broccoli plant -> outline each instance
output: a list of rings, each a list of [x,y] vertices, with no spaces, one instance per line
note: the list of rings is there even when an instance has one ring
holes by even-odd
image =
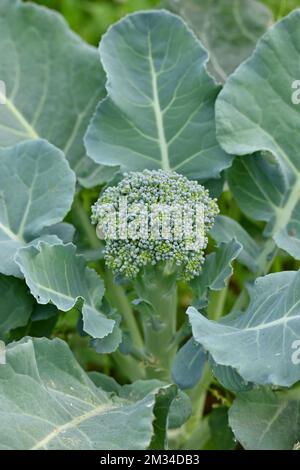
[[[0,0],[0,449],[178,450],[299,449],[300,435],[300,167],[298,126],[300,122],[300,10],[296,10],[271,27],[272,13],[258,1],[163,1],[165,9],[132,13],[110,27],[100,40],[99,50],[81,41],[57,12],[18,0]]]

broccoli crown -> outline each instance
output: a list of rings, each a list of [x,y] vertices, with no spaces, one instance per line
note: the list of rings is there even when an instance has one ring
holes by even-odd
[[[178,274],[178,278],[189,280],[199,274],[204,260],[204,251],[207,245],[207,232],[212,227],[218,208],[216,201],[210,198],[208,191],[196,181],[191,181],[175,172],[159,170],[145,170],[141,172],[132,172],[124,174],[124,178],[115,186],[109,187],[101,194],[98,200],[92,207],[92,223],[97,224],[97,234],[106,240],[106,245],[104,253],[106,263],[116,274],[129,278],[135,278],[145,265],[154,265],[168,261],[173,263]]]

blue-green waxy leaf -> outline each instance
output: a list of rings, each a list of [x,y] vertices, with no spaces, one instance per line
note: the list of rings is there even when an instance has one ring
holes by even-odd
[[[88,154],[96,162],[108,165],[118,165],[127,170],[155,169],[159,168],[175,170],[191,178],[205,179],[218,177],[221,170],[230,166],[232,158],[220,149],[215,137],[214,104],[219,88],[208,74],[205,67],[207,55],[200,43],[179,17],[164,11],[153,11],[130,15],[110,28],[103,38],[100,45],[100,54],[102,63],[108,78],[107,85],[108,97],[99,104],[85,137],[85,143]]]
[[[176,394],[176,387],[173,385],[172,389],[170,390],[173,395],[173,400],[170,406],[167,406],[167,410],[169,411],[168,424],[171,429],[179,427],[188,419],[191,413],[191,401],[187,394],[180,390]],[[139,380],[133,383],[134,384],[125,385],[117,390],[114,383],[111,383],[111,390],[118,394],[122,398],[127,398],[136,400],[140,400],[146,396],[152,391],[160,388],[166,386],[164,382],[154,379],[150,380]],[[98,382],[103,382],[102,378],[98,378]],[[163,432],[160,436],[164,438]],[[106,387],[109,387],[106,382]]]
[[[202,375],[205,363],[206,363],[206,354],[201,345],[197,344],[193,338],[192,338],[178,351],[175,357],[172,367],[172,378],[175,383],[182,389],[186,389],[193,388],[200,379]]]
[[[283,172],[273,156],[269,153],[257,153],[248,158],[240,157],[235,159],[232,168],[226,174],[229,185],[235,199],[242,210],[248,217],[266,222],[270,222],[277,218],[277,213],[284,204],[284,195],[288,188]]]
[[[174,386],[159,385],[157,389],[152,388],[141,397],[131,396],[111,398],[111,395],[96,386],[78,364],[67,345],[62,340],[34,339],[26,338],[20,342],[10,344],[7,348],[7,365],[0,365],[0,414],[1,418],[0,437],[0,450],[7,450],[86,450],[143,450],[148,448],[155,438],[161,443],[166,431],[168,408],[174,392]],[[164,410],[159,409],[163,401],[165,405]]]
[[[52,235],[56,236],[56,237],[64,243],[69,243],[73,242],[73,240],[75,232],[75,228],[74,226],[70,224],[65,222],[61,222],[61,223],[47,227],[42,231],[41,236]]]
[[[294,257],[300,259],[300,202],[288,199],[294,179],[285,178],[285,174],[277,163],[266,154],[258,154],[251,158],[237,158],[227,175],[229,184],[233,194],[237,202],[243,211],[250,217],[268,222],[265,231],[266,235],[272,234],[278,246],[289,253]],[[288,201],[293,205],[293,207],[288,206]],[[286,224],[285,227],[282,221]]]
[[[257,41],[265,32],[272,22],[272,13],[267,7],[258,1],[254,0],[164,0],[163,5],[180,15],[194,31],[209,52],[210,60],[208,64],[208,69],[217,80],[223,83],[227,78],[236,68],[241,63],[250,56],[254,49]]]
[[[43,140],[37,140],[22,143],[10,148],[0,149],[0,272],[7,275],[21,276],[20,270],[14,261],[14,256],[19,248],[31,242],[40,235],[52,237],[51,233],[44,229],[61,221],[70,209],[75,191],[75,176],[60,150]]]
[[[237,258],[239,262],[249,268],[252,272],[257,272],[258,269],[256,261],[261,251],[259,246],[251,237],[241,225],[233,219],[220,215],[216,217],[214,225],[210,232],[211,237],[219,244],[223,242],[228,242],[234,239],[243,247]]]
[[[0,146],[11,146],[22,141],[30,139],[45,138],[64,152],[74,170],[80,176],[87,164],[90,166],[90,172],[99,171],[94,164],[87,159],[83,143],[83,136],[98,101],[106,95],[104,84],[105,78],[96,49],[86,44],[70,30],[66,22],[59,14],[36,5],[21,2],[17,0],[0,0],[0,79],[6,83],[6,104],[0,106]]]
[[[217,291],[221,290],[226,287],[227,282],[233,272],[232,263],[238,256],[242,249],[242,247],[236,240],[232,240],[228,243],[223,243],[218,247],[216,251],[207,256],[200,275],[191,281],[191,286],[193,290],[194,298],[194,305],[201,307],[206,304],[207,298],[208,290]]]
[[[53,304],[41,305],[43,304],[35,304],[32,314],[30,318],[30,324],[28,332],[29,336],[40,337],[50,337],[57,322],[58,321],[60,312]]]
[[[300,271],[296,272],[284,272],[273,274],[257,279],[253,288],[250,293],[251,299],[248,309],[240,315],[236,312],[226,317],[219,323],[209,320],[192,307],[187,310],[192,327],[194,338],[209,352],[216,363],[234,368],[241,375],[244,380],[259,384],[271,384],[279,386],[289,386],[300,380],[300,366],[297,354],[297,340],[300,336]]]
[[[51,245],[41,242],[36,247],[30,246],[19,250],[16,260],[34,297],[42,304],[46,304],[51,301],[59,309],[66,312],[76,305],[83,303],[82,307],[83,323],[85,332],[95,338],[102,338],[112,333],[115,323],[114,321],[104,316],[100,309],[101,304],[104,291],[104,283],[94,270],[86,267],[84,259],[80,256],[76,256],[76,250],[75,246],[71,244],[65,245]]]
[[[121,317],[117,315],[112,315],[109,317],[115,321],[114,327],[111,334],[101,339],[93,339],[91,345],[98,353],[103,354],[108,354],[113,352],[117,349],[120,344],[122,340],[122,333],[119,327]]]
[[[0,338],[5,338],[5,334],[15,328],[26,325],[33,309],[33,299],[30,295],[24,282],[19,279],[2,275],[0,275]]]
[[[300,427],[300,404],[299,400],[289,400],[270,390],[261,389],[239,394],[229,412],[229,423],[234,433],[236,438],[246,450],[293,450],[295,446],[299,443]]]
[[[92,372],[88,374],[91,379],[97,386],[108,392],[113,393],[123,398],[139,400],[143,398],[153,390],[157,389],[166,385],[165,383],[155,379],[149,380],[139,380],[133,383],[133,384],[121,386],[111,377],[98,372]],[[191,401],[187,394],[179,390],[171,404],[168,419],[168,425],[171,429],[180,427],[181,425],[185,423],[190,416],[192,411]]]
[[[270,29],[260,41],[252,57],[239,67],[227,81],[216,103],[217,134],[219,142],[227,152],[237,155],[244,156],[229,174],[230,186],[242,208],[252,217],[258,220],[265,220],[269,222],[266,233],[273,236],[278,246],[300,260],[300,227],[299,223],[300,201],[300,158],[299,154],[300,138],[300,107],[295,102],[293,95],[295,91],[293,84],[299,78],[300,10],[297,10]],[[274,156],[279,167],[278,169],[270,157],[269,152]],[[261,156],[256,154],[261,151],[265,153]]]
[[[244,380],[237,372],[236,370],[231,367],[227,366],[220,365],[216,363],[210,358],[210,363],[212,367],[212,372],[215,377],[221,384],[225,388],[234,392],[239,392],[251,390],[253,388],[253,384]]]

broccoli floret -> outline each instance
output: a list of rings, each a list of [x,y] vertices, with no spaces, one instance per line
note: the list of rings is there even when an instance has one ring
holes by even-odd
[[[106,240],[106,245],[104,253],[107,266],[116,274],[133,279],[147,265],[156,265],[157,263],[172,262],[176,267],[178,278],[189,280],[199,274],[204,260],[204,252],[207,245],[207,233],[214,223],[215,216],[219,213],[216,201],[209,197],[209,192],[196,181],[191,181],[175,172],[159,170],[145,170],[141,172],[132,172],[124,174],[124,178],[115,186],[106,188],[92,208],[92,223],[97,224],[98,235]],[[202,208],[201,217],[203,222],[199,224],[199,213],[194,208]],[[168,226],[167,232],[162,232],[165,222]],[[126,201],[126,210],[124,210],[124,201]],[[113,212],[115,218],[110,217]],[[122,209],[120,201],[123,201]]]

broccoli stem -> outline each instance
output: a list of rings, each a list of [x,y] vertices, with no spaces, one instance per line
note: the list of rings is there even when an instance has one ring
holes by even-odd
[[[139,275],[135,282],[135,288],[140,300],[145,302],[148,306],[148,314],[142,314],[142,319],[144,334],[145,352],[150,356],[150,360],[146,365],[146,375],[148,379],[157,379],[170,382],[171,378],[171,367],[177,348],[176,344],[173,340],[176,333],[177,317],[177,292],[176,273],[173,266],[168,265],[157,266],[145,268],[142,275]]]
[[[110,270],[105,270],[102,274],[104,278],[106,287],[106,295],[111,305],[117,309],[118,313],[122,315],[125,325],[128,329],[131,335],[134,344],[138,349],[143,349],[144,345],[142,337],[130,303],[123,288],[115,283],[113,275]]]

